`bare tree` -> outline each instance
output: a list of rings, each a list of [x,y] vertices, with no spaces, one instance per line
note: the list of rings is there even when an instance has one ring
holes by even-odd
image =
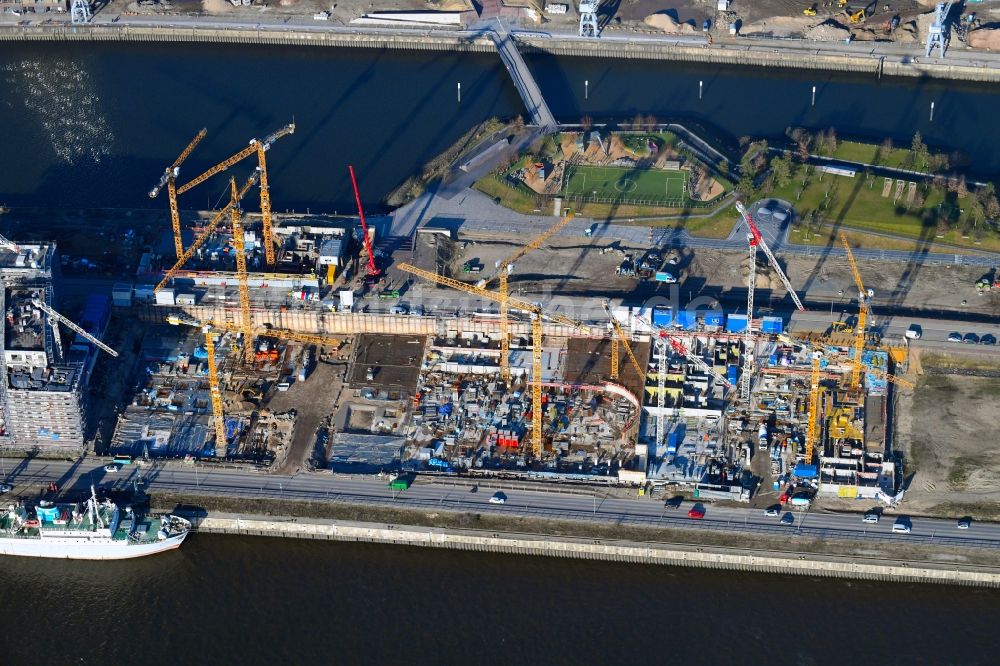
[[[593,119],[588,115],[586,115],[581,118],[580,123],[581,127],[584,132],[589,132],[593,127]]]

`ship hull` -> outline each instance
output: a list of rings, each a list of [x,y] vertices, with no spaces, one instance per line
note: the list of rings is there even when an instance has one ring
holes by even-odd
[[[60,559],[97,560],[113,560],[128,559],[147,556],[178,548],[189,534],[185,532],[161,541],[138,544],[130,544],[124,541],[96,540],[51,537],[47,538],[0,538],[0,555],[6,555]]]

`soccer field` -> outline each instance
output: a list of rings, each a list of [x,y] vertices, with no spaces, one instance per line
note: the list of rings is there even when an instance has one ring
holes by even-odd
[[[592,197],[599,200],[606,199],[621,201],[672,202],[681,202],[687,199],[686,191],[687,172],[683,171],[641,170],[619,167],[576,166],[568,168],[563,187],[564,194],[569,196]]]

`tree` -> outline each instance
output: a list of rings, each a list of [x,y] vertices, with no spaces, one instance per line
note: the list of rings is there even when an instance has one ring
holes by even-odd
[[[589,132],[593,127],[593,119],[588,115],[586,115],[581,118],[580,123],[581,127],[584,132]]]
[[[837,149],[837,141],[835,129],[832,126],[828,131],[826,140],[827,142],[827,146],[831,154],[835,153]]]
[[[791,161],[790,157],[785,155],[771,159],[771,171],[775,186],[780,188],[786,184],[791,179]]]
[[[654,115],[650,114],[645,117],[645,127],[646,131],[651,132],[656,131],[658,124],[657,118]]]
[[[644,123],[644,116],[641,114],[636,114],[631,123],[633,130],[642,130]]]
[[[523,130],[525,126],[524,119],[520,114],[514,118],[513,125],[515,131],[519,132]]]
[[[886,156],[890,155],[893,149],[893,143],[892,139],[887,137],[883,141],[880,146],[882,153]]]
[[[956,188],[956,193],[959,198],[965,198],[969,193],[967,187],[966,179],[964,174],[957,179]]]
[[[927,147],[922,140],[922,136],[918,130],[914,135],[911,144],[911,155],[915,166],[923,169],[927,168],[929,155]]]
[[[806,138],[802,138],[796,142],[796,156],[800,162],[805,163],[810,159],[809,140]]]

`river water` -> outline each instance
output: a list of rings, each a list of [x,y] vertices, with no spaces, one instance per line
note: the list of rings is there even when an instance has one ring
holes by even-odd
[[[947,587],[753,575],[703,570],[431,550],[392,546],[204,535],[194,535],[179,551],[132,561],[96,563],[6,558],[0,567],[4,645],[0,662],[8,666],[44,664],[403,664],[781,663],[786,664],[996,664],[996,627],[1000,617],[1000,591]]]
[[[163,207],[166,203],[145,196],[165,168],[202,126],[210,133],[183,167],[182,181],[294,118],[299,131],[279,141],[268,156],[274,208],[330,212],[355,209],[345,167],[352,162],[358,170],[366,206],[375,207],[390,191],[480,120],[523,113],[522,105],[498,58],[487,55],[239,45],[56,43],[50,44],[5,44],[0,59],[0,127],[4,128],[3,157],[0,161],[0,204],[67,207]],[[995,86],[807,72],[534,55],[527,59],[558,119],[575,123],[585,114],[597,119],[631,119],[637,112],[702,126],[730,146],[743,134],[779,139],[787,126],[835,127],[841,136],[890,137],[904,146],[918,129],[931,145],[949,145],[968,154],[977,173],[1000,174],[1000,135],[988,129],[1000,113],[1000,88]],[[218,177],[180,199],[185,208],[206,208],[227,191],[224,178]],[[230,170],[239,177],[249,172],[250,162]],[[811,86],[817,86],[816,107],[811,106]],[[929,121],[930,102],[936,101],[934,122]],[[703,99],[698,99],[699,82],[703,82]]]

